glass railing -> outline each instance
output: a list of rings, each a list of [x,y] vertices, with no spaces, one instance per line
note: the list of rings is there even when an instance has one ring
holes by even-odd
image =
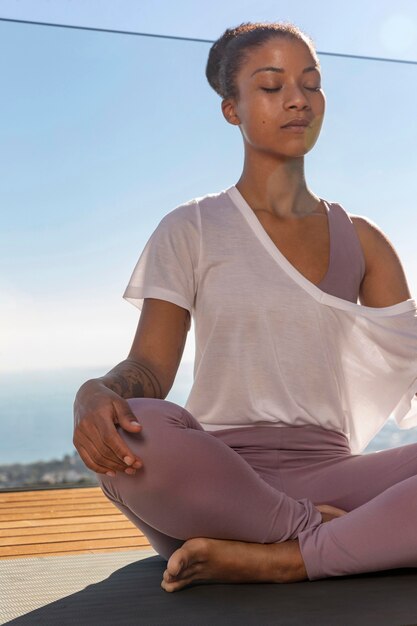
[[[103,374],[127,356],[137,323],[138,311],[121,298],[138,256],[164,214],[187,200],[227,188],[238,180],[243,166],[243,148],[239,129],[224,121],[219,98],[208,85],[204,72],[210,44],[0,22],[2,94],[0,99],[1,171],[0,289],[1,293],[0,328],[0,489],[97,484],[95,475],[86,468],[72,445],[72,404],[77,388],[85,379]],[[349,213],[369,217],[389,236],[401,259],[413,294],[417,294],[417,266],[415,259],[417,176],[415,151],[417,127],[412,118],[417,91],[416,66],[321,55],[323,86],[327,100],[325,119],[320,138],[305,160],[309,186],[317,195],[342,204]],[[191,386],[194,345],[192,328],[176,380],[167,399],[184,404]],[[390,419],[364,452],[396,446],[417,440],[416,430],[400,431]]]

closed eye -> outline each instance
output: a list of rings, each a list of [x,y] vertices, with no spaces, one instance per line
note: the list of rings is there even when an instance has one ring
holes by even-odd
[[[261,86],[261,89],[267,92],[275,92],[280,90],[281,88],[282,87],[272,88],[262,88]],[[314,91],[320,91],[321,89],[321,87],[314,88],[306,87],[306,89]]]

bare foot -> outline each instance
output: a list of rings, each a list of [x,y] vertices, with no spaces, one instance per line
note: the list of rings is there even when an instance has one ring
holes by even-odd
[[[188,540],[169,557],[167,568],[164,572],[161,587],[168,592],[177,591],[195,582],[230,583],[269,582],[283,583],[300,581],[308,579],[299,547],[298,539],[278,543],[264,544],[206,538],[193,538]]]

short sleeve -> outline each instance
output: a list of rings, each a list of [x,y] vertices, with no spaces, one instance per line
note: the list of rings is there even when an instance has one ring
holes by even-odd
[[[145,298],[153,298],[166,300],[188,310],[191,314],[194,304],[198,280],[197,274],[200,246],[200,220],[198,203],[194,200],[176,208],[164,216],[146,244],[134,269],[124,293],[122,297],[141,309]]]

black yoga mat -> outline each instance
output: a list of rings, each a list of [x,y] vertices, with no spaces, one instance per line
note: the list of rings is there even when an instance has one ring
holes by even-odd
[[[133,625],[156,626],[267,626],[271,625],[364,626],[409,626],[417,624],[417,568],[408,568],[365,574],[283,584],[252,583],[248,584],[195,584],[178,592],[168,593],[159,586],[167,563],[159,556],[151,556],[116,568],[108,577],[73,593],[4,623],[20,625],[59,626]],[[65,576],[81,577],[76,557],[65,557]],[[88,555],[88,568],[99,564],[100,555]],[[25,581],[29,593],[31,585],[30,578]]]

